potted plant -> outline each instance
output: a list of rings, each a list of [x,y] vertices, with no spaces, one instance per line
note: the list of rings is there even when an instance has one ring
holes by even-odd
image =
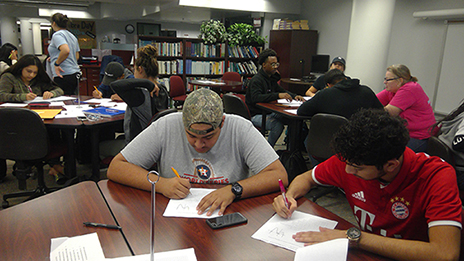
[[[215,20],[210,20],[202,23],[200,29],[200,37],[206,44],[210,44],[221,43],[225,42],[228,36],[227,37],[227,32],[224,25],[221,21]]]
[[[235,23],[228,28],[228,40],[230,45],[246,45],[255,44],[262,45],[266,42],[264,37],[257,35],[252,25],[247,24],[243,23]]]

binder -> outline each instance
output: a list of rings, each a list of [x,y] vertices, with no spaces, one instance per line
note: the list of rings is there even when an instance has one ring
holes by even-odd
[[[104,117],[113,117],[122,114],[126,113],[125,112],[124,110],[120,110],[106,107],[98,107],[96,108],[82,111],[86,115],[92,115]]]

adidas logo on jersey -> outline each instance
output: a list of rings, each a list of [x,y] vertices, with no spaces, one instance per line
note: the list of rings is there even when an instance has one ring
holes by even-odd
[[[361,201],[366,202],[366,199],[364,197],[364,192],[362,191],[354,193],[353,192],[352,197],[353,197]]]

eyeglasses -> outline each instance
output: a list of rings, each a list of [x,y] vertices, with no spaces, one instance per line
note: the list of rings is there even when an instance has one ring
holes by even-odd
[[[279,67],[280,65],[280,63],[271,63],[270,65],[273,67]]]
[[[387,82],[394,80],[396,80],[400,78],[398,77],[394,78],[384,78],[384,81]]]

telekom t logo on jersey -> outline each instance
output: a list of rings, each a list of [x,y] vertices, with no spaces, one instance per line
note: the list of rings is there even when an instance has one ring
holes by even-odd
[[[372,227],[373,223],[375,219],[375,215],[355,205],[354,208],[354,213],[357,220],[358,218],[358,223],[360,224],[360,228],[365,231],[367,230],[368,231],[373,232]],[[387,236],[387,234],[386,230],[382,229],[380,231],[380,235]]]

